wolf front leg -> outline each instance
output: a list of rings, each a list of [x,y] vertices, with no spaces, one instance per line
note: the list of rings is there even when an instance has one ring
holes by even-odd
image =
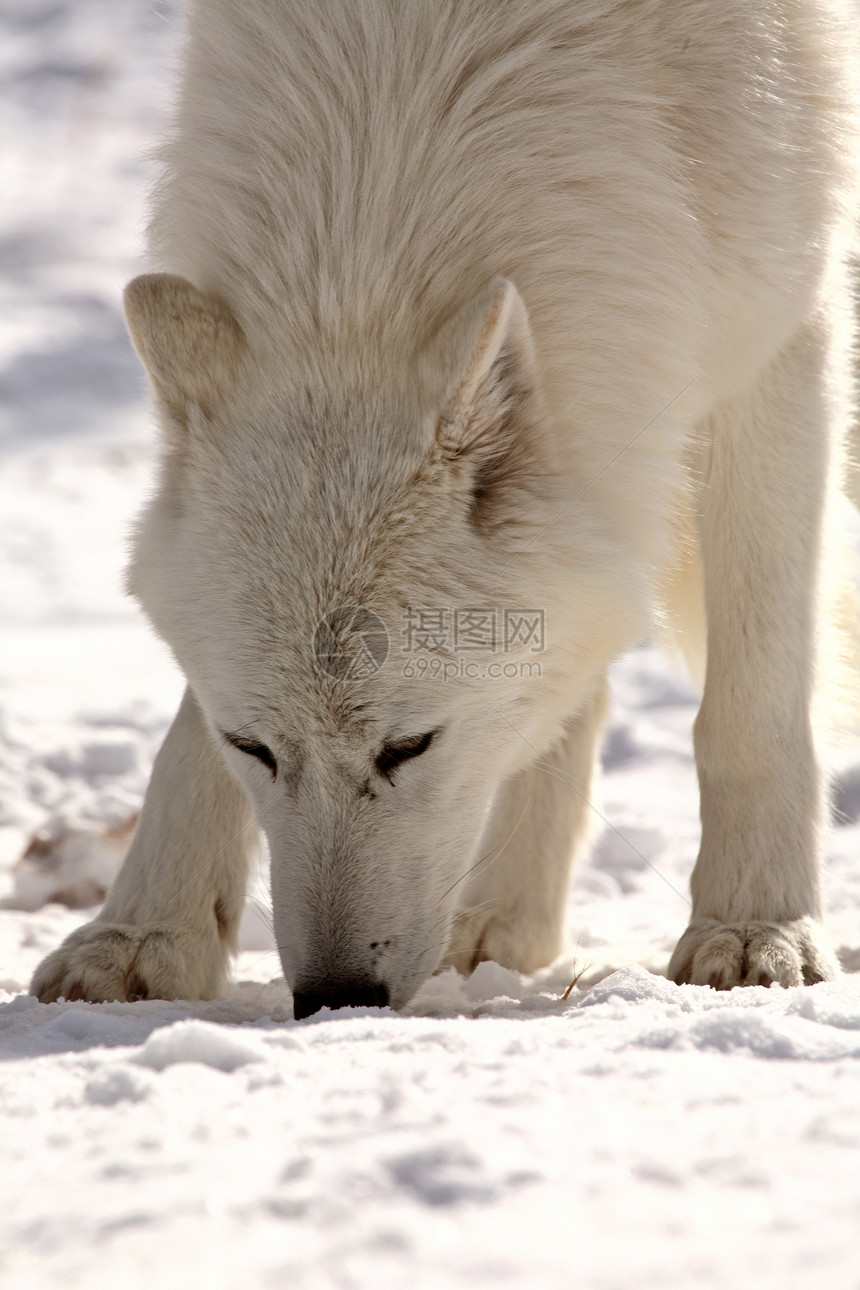
[[[744,984],[796,985],[832,978],[839,970],[821,935],[820,869],[826,800],[825,784],[816,756],[811,716],[818,639],[823,623],[826,512],[839,448],[842,366],[826,326],[807,326],[773,362],[749,395],[723,406],[709,418],[710,466],[703,493],[700,533],[708,625],[707,668],[704,695],[694,732],[701,799],[702,845],[692,878],[693,916],[672,957],[668,974],[679,983],[708,984],[721,990]]]
[[[478,848],[474,875],[464,895],[464,906],[455,923],[444,963],[468,975],[481,961],[491,960],[518,971],[531,972],[552,962],[565,948],[567,895],[573,858],[585,843],[593,814],[590,803],[595,762],[608,706],[608,686],[605,679],[577,717],[567,723],[559,742],[500,786]]]
[[[122,868],[98,917],[74,933],[38,967],[29,990],[45,1003],[61,998],[95,1001],[152,998],[213,998],[223,986],[229,953],[235,950],[251,854],[259,840],[247,797],[229,773],[208,732],[193,693],[188,689],[157,758],[136,833]]]

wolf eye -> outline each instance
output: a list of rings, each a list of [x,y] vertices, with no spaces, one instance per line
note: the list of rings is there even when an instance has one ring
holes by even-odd
[[[404,761],[419,756],[426,751],[439,731],[435,730],[423,734],[385,743],[375,761],[375,769],[392,783],[392,772]]]
[[[273,779],[277,773],[277,762],[271,750],[265,745],[253,739],[244,737],[240,735],[224,732],[224,738],[232,746],[242,752],[259,760],[271,772]]]

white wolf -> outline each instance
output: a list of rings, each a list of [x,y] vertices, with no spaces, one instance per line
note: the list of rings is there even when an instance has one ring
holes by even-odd
[[[31,987],[41,998],[210,997],[219,991],[236,932],[256,824],[269,838],[277,947],[301,1017],[325,1005],[405,1003],[442,960],[466,969],[485,957],[529,972],[561,952],[570,861],[584,840],[610,660],[662,623],[707,667],[695,734],[703,835],[692,883],[693,915],[669,966],[675,981],[715,985],[815,982],[838,971],[820,931],[819,873],[826,789],[812,724],[814,678],[838,626],[844,563],[833,517],[851,403],[848,262],[857,197],[858,59],[849,7],[837,0],[277,0],[198,0],[190,8],[185,71],[150,234],[155,273],[133,281],[125,296],[130,330],[151,380],[164,433],[160,485],[139,526],[128,584],[184,669],[189,688],[156,763],[135,841],[102,913],[43,962]],[[545,613],[544,652],[516,627],[533,611]],[[420,669],[407,635],[417,621],[435,650]]]

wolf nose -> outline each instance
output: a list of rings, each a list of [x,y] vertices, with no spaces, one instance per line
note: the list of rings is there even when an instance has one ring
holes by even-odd
[[[294,992],[294,1019],[303,1019],[326,1007],[333,1009],[348,1007],[387,1007],[389,1002],[388,988],[383,984],[349,983],[343,984],[326,983],[303,988],[297,988]]]

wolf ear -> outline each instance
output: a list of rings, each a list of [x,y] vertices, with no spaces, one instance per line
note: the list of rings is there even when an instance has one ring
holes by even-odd
[[[182,277],[166,274],[148,274],[136,278],[125,288],[124,299],[127,322],[133,342],[157,392],[174,414],[184,419],[189,405],[194,405],[206,412],[235,381],[246,346],[243,332],[228,308],[215,298],[203,293]]]
[[[511,518],[517,502],[533,491],[538,477],[545,477],[547,467],[533,346],[526,307],[513,283],[501,277],[494,280],[442,330],[457,364],[456,375],[448,389],[437,430],[437,446],[469,488],[470,516],[477,527],[487,528]]]

